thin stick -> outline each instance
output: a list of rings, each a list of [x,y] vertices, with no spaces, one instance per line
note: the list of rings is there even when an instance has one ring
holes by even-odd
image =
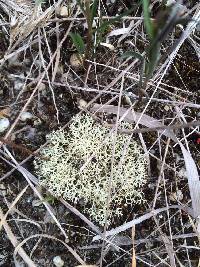
[[[7,221],[4,221],[3,226],[6,233],[8,237],[14,248],[16,248],[18,245],[19,244],[17,239],[11,230],[10,226],[8,225]],[[35,263],[34,263],[26,253],[22,247],[20,247],[17,252],[18,252],[18,253],[22,258],[26,264],[30,267],[36,267]],[[0,219],[2,220],[4,217],[5,216],[2,211],[0,207]]]
[[[167,130],[171,130],[187,128],[195,127],[200,126],[200,120],[195,121],[186,123],[178,123],[173,125],[167,126],[163,126],[148,128],[143,128],[131,130],[127,129],[119,129],[120,132],[128,134],[139,133],[153,132]],[[105,127],[113,127],[113,124],[105,124]],[[199,136],[200,138],[200,133]]]

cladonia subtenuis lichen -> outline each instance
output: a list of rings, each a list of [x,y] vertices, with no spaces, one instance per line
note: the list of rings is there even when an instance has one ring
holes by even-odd
[[[50,143],[40,152],[47,160],[40,158],[35,159],[35,167],[41,184],[47,188],[50,192],[56,196],[61,196],[65,199],[74,203],[81,201],[84,205],[84,212],[101,225],[104,224],[106,216],[109,180],[111,176],[111,166],[113,166],[112,184],[108,223],[109,223],[112,216],[122,216],[122,205],[139,203],[143,200],[142,187],[146,180],[146,161],[140,145],[132,139],[127,147],[130,136],[118,133],[117,135],[101,125],[96,123],[89,115],[77,115],[67,131],[59,130],[55,131],[46,137]],[[131,125],[127,123],[122,123],[120,127],[131,128]],[[113,143],[115,147],[114,161],[112,165]]]

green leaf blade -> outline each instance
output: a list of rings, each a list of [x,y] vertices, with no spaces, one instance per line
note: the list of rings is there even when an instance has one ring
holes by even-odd
[[[148,36],[149,34],[150,39],[153,39],[154,37],[154,28],[153,24],[151,20],[150,13],[149,4],[149,0],[142,0],[143,7],[144,21],[145,26]]]
[[[69,35],[71,38],[73,42],[73,43],[75,46],[79,54],[84,54],[85,50],[85,45],[83,39],[80,35],[79,33],[70,33]]]

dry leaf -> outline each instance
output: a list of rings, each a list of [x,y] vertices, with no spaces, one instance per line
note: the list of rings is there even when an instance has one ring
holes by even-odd
[[[121,107],[119,111],[119,116],[121,117],[119,118],[124,117],[123,120],[128,122],[131,123],[135,122],[143,125],[149,128],[161,127],[164,125],[161,123],[156,119],[150,116],[138,112],[134,112],[131,110],[126,109]],[[94,106],[89,110],[92,112],[104,112],[110,114],[118,114],[118,107],[113,105],[108,105],[94,104]],[[167,129],[165,130],[161,130],[162,134],[170,138],[174,141],[177,142],[176,136],[173,133],[173,132]]]
[[[105,232],[105,237],[107,237],[115,235],[125,231],[131,228],[135,225],[140,224],[140,223],[149,219],[153,216],[155,216],[160,213],[166,211],[170,209],[182,209],[189,213],[191,216],[190,211],[190,210],[183,207],[179,205],[172,205],[170,206],[153,210],[143,215],[128,222],[118,227],[117,227]],[[99,235],[99,234],[93,237],[93,242],[102,239],[102,238],[103,235]]]

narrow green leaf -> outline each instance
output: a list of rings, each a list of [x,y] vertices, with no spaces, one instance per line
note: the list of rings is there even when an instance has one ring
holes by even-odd
[[[154,29],[153,24],[150,17],[149,1],[150,0],[142,0],[143,7],[144,21],[145,26],[147,33],[148,34],[150,39],[153,39],[154,37]]]
[[[91,18],[92,22],[93,22],[95,15],[96,17],[97,12],[98,0],[94,0],[91,10]]]
[[[147,80],[150,79],[157,65],[160,54],[160,43],[158,42],[152,46],[149,47],[148,51],[147,55],[148,53],[148,58],[149,62],[146,65],[145,74],[146,72],[146,78]]]
[[[84,54],[85,50],[85,45],[83,40],[79,33],[70,33],[69,35],[72,39],[73,43],[75,46],[79,54]]]

